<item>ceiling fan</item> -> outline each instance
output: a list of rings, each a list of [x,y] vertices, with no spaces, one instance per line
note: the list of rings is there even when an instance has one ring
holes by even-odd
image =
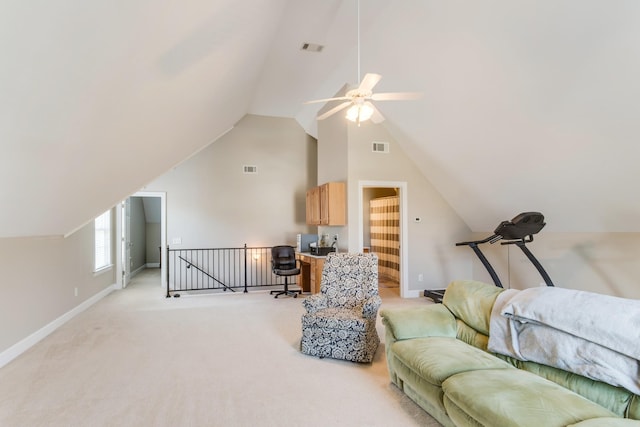
[[[384,117],[374,105],[371,101],[404,100],[410,100],[419,99],[423,94],[415,92],[399,92],[373,93],[373,89],[381,79],[381,75],[373,73],[366,73],[358,87],[349,91],[343,96],[316,100],[305,102],[305,104],[319,103],[323,103],[335,101],[344,101],[316,118],[322,120],[348,107],[346,118],[351,121],[357,123],[371,119],[375,123],[379,123],[385,120]],[[358,79],[360,74],[360,1],[357,1],[357,25],[358,39],[357,44],[358,66]]]

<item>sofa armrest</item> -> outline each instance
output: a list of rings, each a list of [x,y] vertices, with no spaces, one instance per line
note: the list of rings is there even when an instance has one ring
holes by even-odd
[[[319,310],[327,308],[327,299],[325,295],[321,294],[313,294],[303,299],[303,307],[306,309],[307,313],[313,314]]]
[[[396,340],[427,337],[451,337],[455,339],[457,332],[456,320],[454,316],[446,307],[441,304],[432,304],[423,306],[404,308],[382,309],[381,314],[385,327],[390,330]]]

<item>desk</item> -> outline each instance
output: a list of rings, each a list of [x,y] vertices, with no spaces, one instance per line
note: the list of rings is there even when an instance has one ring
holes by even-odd
[[[300,253],[296,252],[296,257],[300,262],[301,266],[300,285],[304,292],[309,292],[313,294],[320,292],[320,287],[323,267],[326,256],[311,255],[310,253]]]

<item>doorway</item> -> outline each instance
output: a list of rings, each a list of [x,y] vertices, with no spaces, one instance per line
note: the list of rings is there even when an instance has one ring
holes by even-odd
[[[137,192],[122,202],[121,208],[117,210],[117,234],[121,240],[117,248],[118,285],[121,289],[126,287],[133,275],[146,268],[160,268],[160,278],[159,283],[161,287],[166,287],[166,192]]]
[[[379,260],[379,274],[381,287],[395,288],[401,297],[407,296],[408,276],[407,278],[408,266],[406,226],[407,220],[407,182],[369,181],[359,181],[359,244],[362,251],[369,250],[378,254]],[[371,211],[372,205],[375,212],[372,218]]]

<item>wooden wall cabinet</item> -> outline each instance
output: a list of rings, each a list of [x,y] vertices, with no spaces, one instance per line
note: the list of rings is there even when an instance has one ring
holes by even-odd
[[[318,225],[339,226],[346,225],[346,187],[344,183],[340,182],[330,182],[317,187],[315,187],[307,191],[306,200],[306,214],[307,224],[312,225]]]
[[[315,187],[308,190],[306,196],[306,220],[307,224],[314,225],[320,225],[320,187]]]

